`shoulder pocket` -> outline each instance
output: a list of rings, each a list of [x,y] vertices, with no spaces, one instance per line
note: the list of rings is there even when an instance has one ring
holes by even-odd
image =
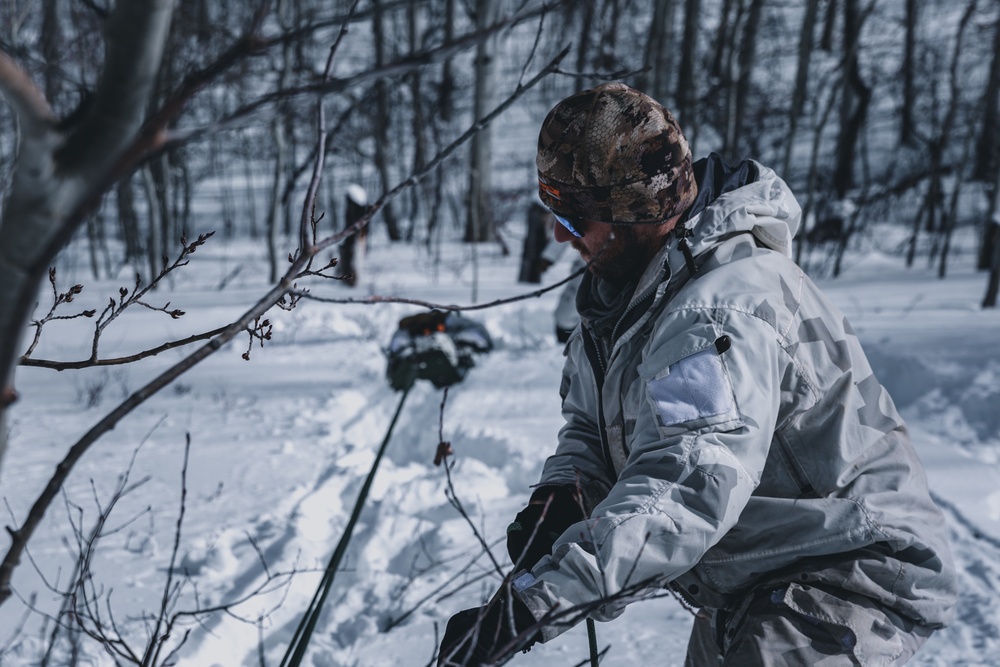
[[[683,424],[696,428],[733,421],[733,427],[742,425],[736,403],[732,384],[721,357],[715,347],[709,347],[672,363],[665,369],[651,377],[646,378],[647,394],[661,428]]]

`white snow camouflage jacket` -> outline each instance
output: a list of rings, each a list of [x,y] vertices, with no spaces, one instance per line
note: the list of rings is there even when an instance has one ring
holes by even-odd
[[[850,324],[788,256],[801,209],[785,184],[773,171],[749,160],[733,171],[714,155],[695,166],[701,192],[684,224],[697,270],[692,276],[675,233],[645,271],[627,304],[603,305],[601,281],[588,274],[577,298],[583,321],[568,343],[561,391],[565,421],[556,453],[546,461],[539,485],[573,485],[582,490],[589,519],[572,525],[556,542],[552,554],[513,582],[515,590],[538,620],[549,615],[541,640],[550,640],[586,615],[604,621],[618,616],[626,603],[669,584],[695,606],[730,609],[752,588],[773,583],[811,581],[866,595],[920,626],[937,628],[949,622],[956,600],[956,582],[943,516],[930,497],[924,473],[899,413],[873,373]]]

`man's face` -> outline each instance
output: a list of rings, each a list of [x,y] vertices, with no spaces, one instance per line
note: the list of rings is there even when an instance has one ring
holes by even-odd
[[[597,276],[614,284],[623,285],[639,277],[651,259],[662,246],[663,232],[660,225],[617,225],[591,220],[580,220],[576,230],[583,234],[582,238],[574,236],[557,221],[554,228],[554,236],[557,242],[570,242],[571,246],[580,253],[583,260],[588,262],[590,271]]]

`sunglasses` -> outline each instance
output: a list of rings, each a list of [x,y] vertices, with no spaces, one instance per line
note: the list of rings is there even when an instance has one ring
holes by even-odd
[[[584,234],[577,230],[576,225],[582,226],[581,221],[583,219],[575,216],[566,216],[549,209],[557,221],[568,231],[574,236],[578,238],[583,238]]]

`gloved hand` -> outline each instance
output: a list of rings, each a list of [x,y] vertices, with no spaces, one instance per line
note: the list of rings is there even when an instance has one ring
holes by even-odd
[[[508,552],[517,569],[529,570],[544,556],[550,554],[555,540],[571,525],[585,518],[578,499],[576,489],[569,486],[543,486],[535,490],[531,496],[528,506],[516,515],[515,520],[507,527],[507,546]]]
[[[490,664],[487,660],[492,657],[499,658],[505,657],[496,654],[537,622],[523,602],[506,589],[501,589],[488,605],[465,610],[457,613],[449,620],[438,654],[438,667],[479,667]],[[505,655],[515,650],[526,650],[539,639],[536,631],[513,646]],[[513,617],[513,628],[510,624]]]

